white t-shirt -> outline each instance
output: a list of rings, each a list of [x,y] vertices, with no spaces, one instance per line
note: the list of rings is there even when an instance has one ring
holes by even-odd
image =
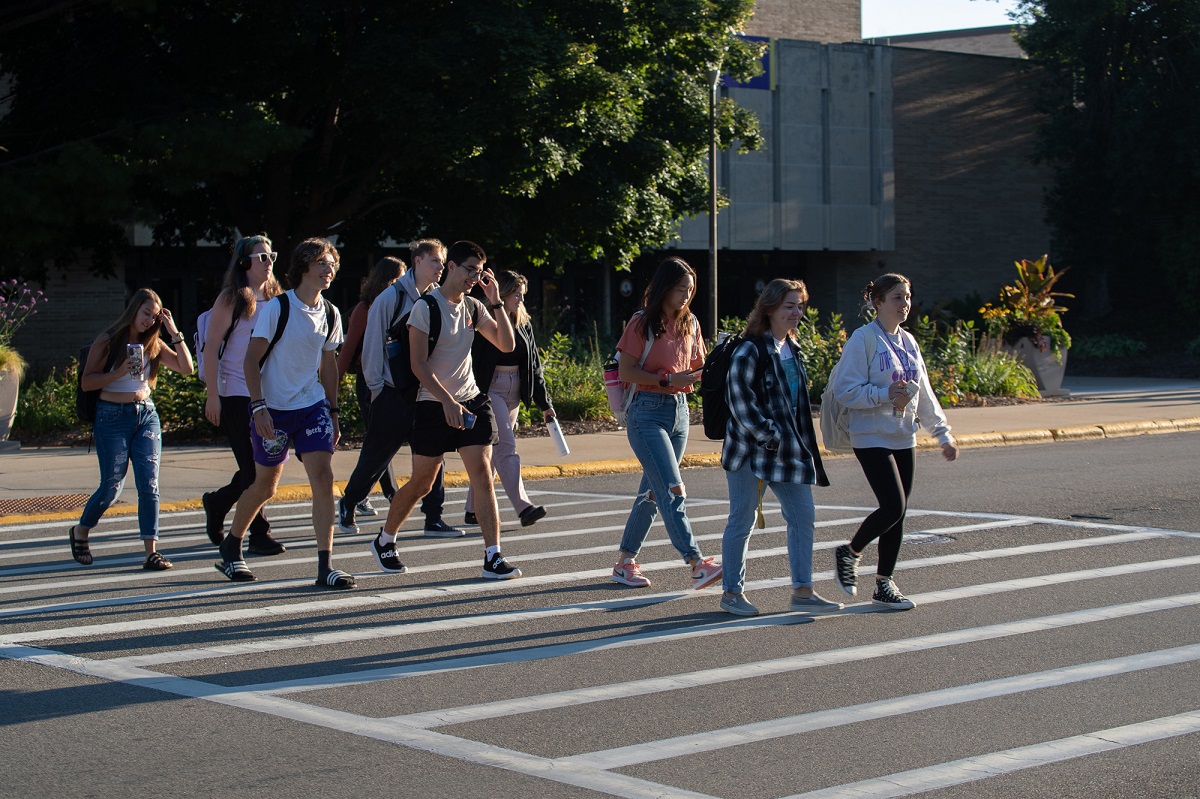
[[[283,411],[296,410],[314,405],[325,399],[325,392],[319,380],[319,369],[323,351],[333,351],[344,341],[339,310],[333,306],[333,330],[326,342],[327,324],[324,302],[320,302],[314,307],[307,306],[295,296],[294,290],[289,290],[281,297],[290,304],[289,318],[282,336],[271,352],[261,370],[263,394],[269,408]],[[260,304],[252,337],[271,340],[276,330],[280,306],[276,299]]]
[[[438,287],[427,294],[439,303],[442,319],[442,327],[437,343],[429,360],[432,371],[442,385],[459,402],[470,400],[480,393],[472,372],[471,349],[474,338],[474,331],[471,326],[471,304],[478,306],[476,313],[479,323],[491,317],[482,302],[465,295],[462,301],[454,305],[448,302]],[[429,329],[429,307],[424,301],[415,303],[409,317],[409,327],[428,333]],[[417,394],[417,400],[437,400],[423,385]]]

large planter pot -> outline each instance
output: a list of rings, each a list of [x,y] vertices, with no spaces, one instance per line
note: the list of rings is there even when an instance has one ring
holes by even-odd
[[[11,369],[0,370],[0,442],[9,441],[18,398],[19,379],[16,371]]]
[[[1013,355],[1034,373],[1041,397],[1066,396],[1070,391],[1062,388],[1068,352],[1064,350],[1057,354],[1052,350],[1041,351],[1027,338],[1022,338],[1014,345],[1004,345],[1003,349]]]

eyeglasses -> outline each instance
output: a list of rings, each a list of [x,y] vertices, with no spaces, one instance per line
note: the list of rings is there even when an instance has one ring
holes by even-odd
[[[278,258],[278,252],[268,252],[266,253],[255,253],[248,256],[249,260],[257,260],[261,263],[269,263],[274,264]]]
[[[459,267],[468,273],[469,278],[477,281],[480,280],[484,272],[483,268],[475,270],[465,267],[461,266]]]
[[[314,262],[314,266],[323,267],[327,267],[336,272],[338,268],[338,263],[331,260],[318,260]]]

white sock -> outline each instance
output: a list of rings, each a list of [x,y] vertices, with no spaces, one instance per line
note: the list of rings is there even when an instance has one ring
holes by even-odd
[[[489,559],[500,552],[500,548],[497,544],[497,546],[488,546],[485,551],[485,557]]]
[[[398,535],[389,535],[383,529],[379,534],[379,540],[382,545],[394,544]]]

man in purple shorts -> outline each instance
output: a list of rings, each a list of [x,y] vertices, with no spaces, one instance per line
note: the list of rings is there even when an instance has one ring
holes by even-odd
[[[443,284],[424,295],[437,305],[441,328],[435,347],[429,350],[430,305],[424,301],[415,304],[408,320],[412,371],[420,381],[411,436],[412,476],[392,498],[384,528],[372,543],[372,550],[382,570],[398,574],[407,570],[395,551],[396,535],[418,501],[430,491],[445,453],[457,450],[467,470],[476,501],[476,512],[486,548],[482,578],[510,579],[522,576],[521,570],[506,562],[500,552],[500,529],[490,453],[498,438],[488,395],[476,385],[472,372],[471,347],[477,332],[504,353],[514,349],[514,333],[508,315],[502,312],[498,286],[491,272],[485,269],[486,255],[476,243],[459,240],[447,251],[447,273]],[[468,294],[478,283],[488,300],[486,305]]]
[[[242,539],[253,517],[274,496],[290,446],[301,457],[312,491],[312,520],[318,548],[317,585],[324,588],[347,589],[356,587],[354,576],[331,567],[331,554],[333,538],[333,487],[332,454],[339,435],[337,398],[338,378],[335,353],[343,338],[338,309],[322,297],[338,271],[340,258],[334,246],[327,239],[313,238],[301,242],[294,250],[287,278],[295,288],[262,306],[247,351],[245,363],[246,383],[250,393],[251,435],[256,470],[256,481],[240,496],[229,534],[220,545],[222,562],[215,567],[233,581],[256,580],[242,557]]]

